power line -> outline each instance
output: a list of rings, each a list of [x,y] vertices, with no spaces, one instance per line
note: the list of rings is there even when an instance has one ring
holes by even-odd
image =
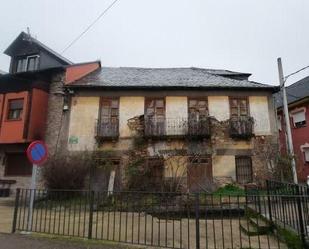
[[[117,1],[120,1],[118,0],[114,0],[98,17],[81,33],[66,47],[62,50],[61,54],[62,54],[67,50],[76,42],[93,26],[97,21],[101,18],[115,5]]]
[[[284,81],[286,81],[289,77],[294,75],[304,70],[309,68],[309,64],[308,66],[302,68],[284,77]]]

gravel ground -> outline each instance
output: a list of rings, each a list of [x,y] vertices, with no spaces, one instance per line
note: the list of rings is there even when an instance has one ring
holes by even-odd
[[[141,248],[145,249],[145,247],[135,247],[122,245],[118,245],[114,243],[104,242],[96,242],[91,241],[89,242],[81,240],[65,239],[55,238],[39,237],[35,237],[30,235],[10,234],[0,234],[0,249],[17,249],[21,248],[24,249],[132,249]]]

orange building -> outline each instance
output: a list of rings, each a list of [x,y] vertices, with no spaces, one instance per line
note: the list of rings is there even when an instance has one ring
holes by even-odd
[[[95,70],[100,66],[100,62],[94,62],[74,64],[65,58],[55,52],[37,40],[22,32],[8,48],[3,52],[11,57],[10,69],[9,73],[0,75],[0,183],[6,181],[16,182],[13,188],[20,187],[29,187],[32,171],[32,166],[28,160],[25,152],[28,145],[35,140],[45,140],[46,126],[48,111],[48,105],[51,100],[50,95],[50,86],[55,77],[61,77],[63,87],[66,82],[71,82],[82,77]]]

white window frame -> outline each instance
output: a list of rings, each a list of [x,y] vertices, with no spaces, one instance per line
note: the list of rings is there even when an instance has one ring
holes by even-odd
[[[34,58],[38,58],[38,61],[40,57],[39,55],[29,55],[31,56],[22,57],[17,59],[16,72],[18,73],[23,72],[27,72],[28,70],[29,59]],[[18,62],[21,60],[26,60],[26,62],[24,66],[23,67],[22,71],[17,71],[18,66]],[[37,62],[39,63],[39,61]],[[37,70],[36,68],[35,70]]]
[[[304,161],[305,163],[309,163],[309,143],[306,143],[300,146],[301,152],[303,152],[304,157]]]
[[[309,147],[305,147],[307,148],[304,148],[303,152],[304,150],[304,159],[307,164],[309,161]]]
[[[277,117],[277,126],[279,131],[282,131],[282,117],[283,116],[279,115]]]
[[[302,107],[304,108],[298,108],[292,111],[291,110],[290,117],[291,117],[293,122],[294,128],[302,128],[300,127],[306,126],[306,124],[301,126],[298,126],[295,124],[299,122],[295,122],[295,120],[294,116],[299,113],[302,112],[303,112],[304,116],[304,120],[302,121],[305,121],[307,124],[306,115],[306,108]]]

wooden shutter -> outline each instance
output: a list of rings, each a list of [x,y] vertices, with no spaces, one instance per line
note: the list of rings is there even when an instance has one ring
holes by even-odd
[[[233,97],[231,98],[230,99],[230,111],[231,117],[247,116],[249,115],[248,104],[248,100],[246,97],[242,98],[237,98]]]

